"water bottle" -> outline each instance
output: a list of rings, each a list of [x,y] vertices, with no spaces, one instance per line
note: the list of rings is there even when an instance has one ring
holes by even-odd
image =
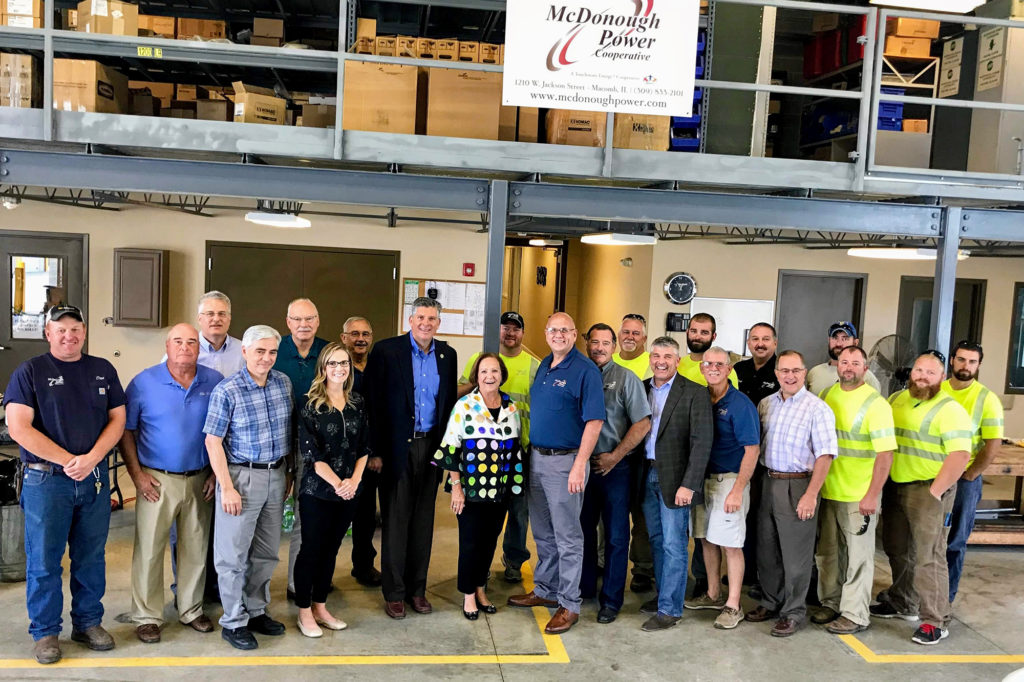
[[[282,525],[282,530],[285,532],[292,532],[294,525],[294,496],[289,496],[285,503]]]

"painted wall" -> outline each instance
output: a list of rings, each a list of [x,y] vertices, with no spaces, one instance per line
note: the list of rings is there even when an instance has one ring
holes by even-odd
[[[521,247],[521,264],[519,288],[519,312],[524,317],[525,327],[523,344],[530,352],[539,357],[543,357],[549,353],[543,329],[548,316],[554,311],[557,288],[557,274],[558,266],[554,250],[537,247]],[[545,267],[547,271],[546,285],[537,284],[537,267]]]
[[[570,243],[567,280],[575,285],[575,292],[567,291],[566,308],[574,318],[580,331],[580,339],[591,325],[598,322],[604,322],[617,330],[622,317],[628,313],[638,313],[647,317],[650,304],[649,284],[651,277],[655,248],[650,246],[606,246],[582,244],[578,239]],[[631,266],[623,265],[622,260],[631,259]]]

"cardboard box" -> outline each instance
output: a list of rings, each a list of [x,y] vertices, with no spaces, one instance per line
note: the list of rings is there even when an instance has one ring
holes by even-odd
[[[501,44],[500,46],[499,55],[499,59],[498,63],[500,64],[504,64],[505,56],[505,44]]]
[[[480,43],[475,41],[461,41],[459,45],[459,61],[477,63],[480,61]]]
[[[236,80],[233,84],[235,95],[234,99],[233,120],[239,122],[280,125],[285,124],[286,101],[276,96],[273,90],[248,85]]]
[[[460,48],[458,40],[452,39],[437,39],[435,43],[437,59],[441,60],[458,61]]]
[[[201,120],[223,121],[226,122],[233,120],[233,103],[225,99],[200,99],[195,101],[196,111],[196,119]]]
[[[499,120],[498,139],[504,141],[515,141],[516,139],[518,112],[518,107],[512,106],[501,106],[499,110]]]
[[[613,147],[618,148],[657,151],[668,151],[670,131],[670,116],[642,115],[617,113],[614,120]]]
[[[202,100],[214,100],[233,101],[233,89],[224,87],[214,86],[198,86],[196,93],[197,101]]]
[[[160,116],[161,102],[159,98],[153,96],[148,89],[140,89],[138,90],[130,90],[131,105],[129,111],[130,115],[147,116]]]
[[[106,113],[124,113],[129,107],[128,80],[122,74],[93,60],[73,59],[54,59],[54,75],[53,104],[54,108],[66,111],[72,111]]]
[[[524,142],[538,142],[539,136],[539,115],[540,109],[533,107],[519,107],[517,137],[517,141]]]
[[[143,30],[148,30],[157,36],[172,39],[176,38],[176,18],[172,17],[153,15],[146,15],[140,14],[138,17],[140,36]]]
[[[138,36],[139,22],[138,6],[117,0],[84,0],[78,4],[78,31],[96,33],[117,35]]]
[[[162,108],[160,113],[161,117],[171,118],[196,119],[196,103],[193,101],[182,101],[174,100],[169,108]]]
[[[441,68],[429,68],[429,89],[427,111],[427,134],[432,135],[497,140],[499,129],[499,116],[501,104],[502,74],[498,73]]]
[[[396,56],[397,44],[397,38],[394,36],[376,36],[375,43],[374,54],[380,56]]]
[[[886,23],[886,35],[892,35],[904,37],[934,39],[939,37],[940,26],[940,22],[935,20],[900,18],[889,18]]]
[[[64,30],[76,30],[78,21],[78,13],[77,9],[60,9],[58,28]]]
[[[43,28],[43,21],[41,17],[37,16],[36,17],[19,15],[5,15],[0,15],[0,25],[19,28]]]
[[[417,39],[414,37],[399,35],[396,40],[396,56],[402,57],[413,58],[417,58],[416,45]]]
[[[253,35],[250,39],[250,45],[258,46],[281,47],[282,43],[280,38],[276,38],[257,36]]]
[[[284,35],[284,21],[280,19],[266,18],[254,18],[252,34],[259,37],[283,39]]]
[[[130,90],[146,90],[158,100],[160,108],[169,107],[171,102],[174,98],[175,84],[171,83],[167,83],[146,81],[136,81],[132,80],[127,83]]]
[[[557,144],[596,147],[603,147],[605,143],[607,118],[606,113],[575,110],[567,110],[551,109],[547,111],[546,122],[546,141],[550,144]]]
[[[362,54],[374,54],[376,35],[376,27],[377,23],[375,19],[357,18],[356,41],[352,48],[351,52]]]
[[[837,13],[818,13],[813,16],[812,23],[812,31],[816,33],[825,32],[840,28],[840,15]]]
[[[931,40],[927,38],[908,38],[896,36],[887,36],[885,42],[884,51],[884,55],[889,56],[918,57],[926,57],[930,56],[931,48]]]
[[[198,97],[198,90],[196,85],[192,84],[177,84],[175,88],[175,95],[174,99],[180,101],[195,101]]]
[[[500,64],[501,54],[500,45],[488,43],[479,43],[479,63],[496,64]]]
[[[928,133],[928,119],[903,119],[903,123],[902,128],[903,132]]]
[[[0,53],[0,106],[7,106],[21,108],[39,108],[42,104],[42,74],[38,59],[30,55]]]
[[[415,54],[417,58],[424,59],[437,59],[437,50],[436,41],[432,39],[422,38],[417,38],[415,44]]]
[[[334,128],[336,120],[336,106],[325,104],[303,104],[302,109],[301,122],[298,124],[302,127],[321,128]]]
[[[43,0],[3,0],[0,3],[0,13],[8,15],[14,15],[34,17],[42,17],[44,5]]]
[[[225,21],[184,18],[179,18],[177,22],[177,39],[191,39],[197,36],[207,40],[226,38],[226,26]]]
[[[357,62],[347,61],[345,65],[345,74],[343,108],[343,125],[346,130],[355,130],[412,134],[423,133],[425,129],[427,86],[426,70],[415,66]]]

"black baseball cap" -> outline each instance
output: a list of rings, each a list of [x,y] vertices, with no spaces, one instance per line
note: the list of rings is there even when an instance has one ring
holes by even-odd
[[[524,321],[522,317],[518,312],[512,311],[507,311],[502,314],[500,318],[500,324],[503,325],[510,324],[518,326],[521,329],[525,329]]]
[[[46,322],[56,321],[66,316],[70,316],[77,320],[84,323],[84,317],[81,310],[77,307],[63,304],[51,307],[46,313]]]
[[[841,321],[832,324],[829,328],[828,333],[828,337],[830,338],[839,332],[843,332],[853,338],[859,338],[855,327],[852,322],[846,321]]]

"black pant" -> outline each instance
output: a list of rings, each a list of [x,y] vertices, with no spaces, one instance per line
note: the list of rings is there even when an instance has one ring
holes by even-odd
[[[758,550],[758,528],[763,481],[767,469],[758,461],[749,485],[750,503],[749,508],[750,512],[746,518],[746,532],[743,550],[745,563],[745,572],[744,583],[752,585],[759,584],[757,562]],[[816,587],[816,581],[811,584]]]
[[[457,588],[464,594],[474,594],[477,588],[485,586],[488,572],[492,563],[498,539],[502,529],[507,510],[507,504],[495,502],[467,502],[464,509],[458,516],[459,536],[459,552]]]
[[[300,608],[310,608],[311,602],[324,603],[329,592],[341,543],[351,523],[358,504],[357,500],[325,500],[309,495],[301,495],[300,506],[302,513],[301,527],[302,543],[294,568],[295,592],[295,605]]]
[[[379,474],[368,469],[364,469],[355,516],[352,523],[352,549],[351,556],[353,574],[367,574],[374,566],[374,561],[377,555],[373,542],[374,535],[376,530],[377,498]]]
[[[431,444],[428,439],[414,439],[409,450],[405,470],[386,475],[381,482],[381,502],[383,523],[382,542],[382,591],[386,601],[402,601],[408,597],[425,595],[428,569],[432,545],[434,521],[434,509],[438,484],[438,469],[431,464]]]

